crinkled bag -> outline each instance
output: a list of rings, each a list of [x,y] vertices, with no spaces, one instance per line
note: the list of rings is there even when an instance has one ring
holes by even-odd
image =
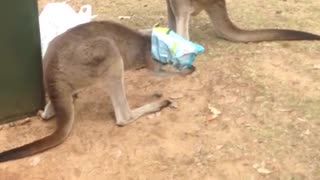
[[[195,59],[196,55],[204,51],[204,47],[196,43],[194,43],[185,39],[168,28],[161,27],[153,28],[152,33],[151,42],[152,40],[152,57],[156,60],[162,63],[168,64],[172,64],[176,68],[180,70],[191,67]]]

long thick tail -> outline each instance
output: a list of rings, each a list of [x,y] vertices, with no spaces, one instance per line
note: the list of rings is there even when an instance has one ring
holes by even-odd
[[[233,24],[228,15],[225,0],[221,0],[206,7],[206,11],[213,23],[215,27],[216,32],[219,37],[232,41],[239,42],[253,42],[266,41],[289,40],[320,40],[320,36],[315,34],[300,31],[284,29],[272,29],[250,30],[244,30],[239,28]]]
[[[57,131],[52,134],[44,138],[33,142],[29,144],[24,145],[20,147],[5,151],[1,153],[0,154],[0,162],[4,162],[6,161],[13,160],[21,158],[39,153],[44,151],[48,149],[56,146],[63,142],[64,138],[65,140],[66,135],[61,133]]]
[[[0,153],[0,162],[3,162],[17,159],[36,154],[42,152],[46,150],[54,147],[60,144],[67,138],[71,131],[74,118],[74,113],[71,93],[64,93],[54,90],[54,92],[49,95],[51,101],[56,113],[57,121],[57,130],[52,134],[44,138],[22,146],[9,150]],[[49,88],[48,93],[53,90]]]

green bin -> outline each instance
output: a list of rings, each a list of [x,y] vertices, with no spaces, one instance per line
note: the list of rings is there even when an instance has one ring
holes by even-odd
[[[0,7],[0,80],[0,124],[8,122],[29,116],[35,115],[38,110],[44,106],[44,96],[42,76],[41,46],[39,28],[38,17],[37,0],[2,0]]]

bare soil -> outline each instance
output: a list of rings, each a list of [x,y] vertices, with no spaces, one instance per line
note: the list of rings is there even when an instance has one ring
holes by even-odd
[[[161,113],[143,117],[135,123],[125,127],[117,127],[114,122],[113,111],[109,98],[103,89],[103,85],[98,85],[81,92],[76,103],[76,122],[71,135],[62,145],[40,154],[19,160],[0,164],[0,180],[129,180],[166,179],[216,180],[320,180],[320,68],[320,42],[303,41],[250,43],[246,44],[229,42],[215,37],[211,23],[204,13],[192,19],[191,38],[206,47],[206,51],[198,57],[195,63],[197,70],[192,76],[163,78],[153,76],[145,70],[126,72],[127,95],[131,106],[136,107],[147,101],[154,92],[161,92],[166,97],[176,98],[177,108],[166,108]],[[300,0],[270,0],[266,1],[248,0],[235,1],[227,0],[231,17],[240,27],[255,28],[289,28],[308,31],[320,34],[320,1]],[[164,0],[71,0],[70,4],[76,9],[86,3],[93,5],[94,12],[100,20],[115,20],[135,28],[149,28],[157,22],[166,24],[166,6]],[[37,117],[31,117],[31,121],[11,127],[8,125],[0,126],[0,151],[27,143],[51,133],[55,128],[54,119],[45,123]],[[211,109],[216,108],[222,112],[217,118],[213,119]],[[49,1],[39,0],[39,10]],[[131,16],[131,19],[119,20],[117,16]]]

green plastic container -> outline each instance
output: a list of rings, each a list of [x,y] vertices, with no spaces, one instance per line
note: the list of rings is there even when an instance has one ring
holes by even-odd
[[[41,46],[39,28],[38,17],[37,0],[2,0],[0,7],[0,89],[0,124],[37,114],[35,113],[44,106],[44,96],[42,76]]]

